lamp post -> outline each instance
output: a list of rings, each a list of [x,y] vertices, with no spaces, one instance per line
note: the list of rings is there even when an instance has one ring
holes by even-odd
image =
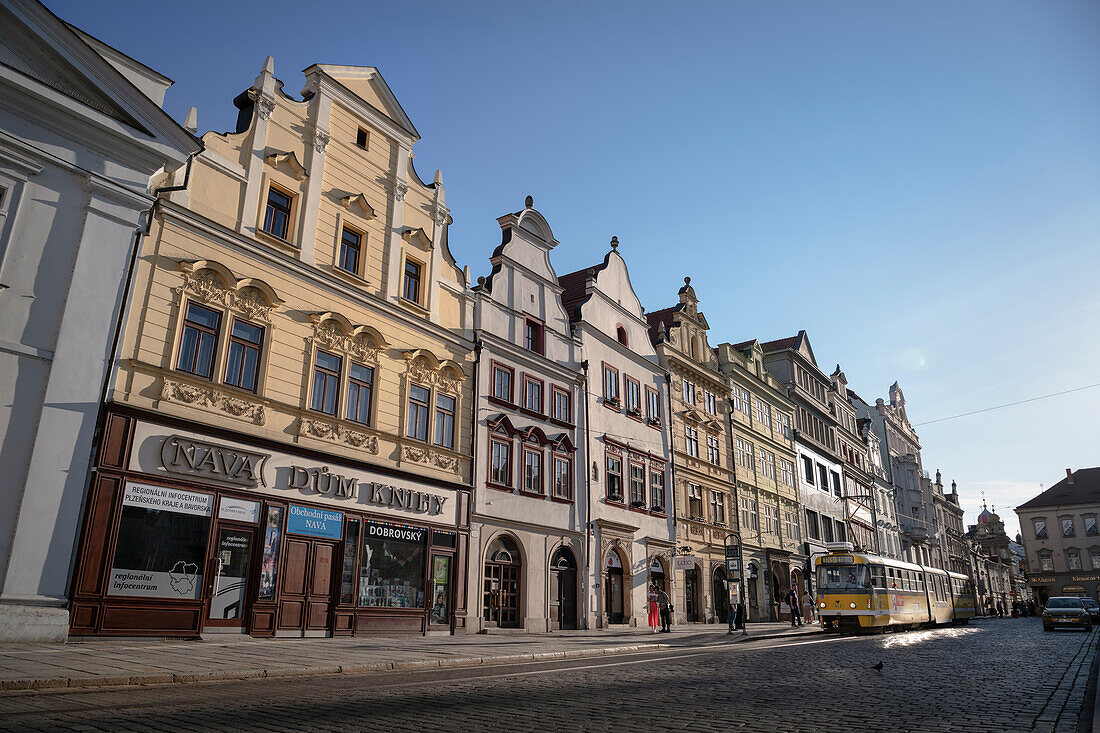
[[[737,534],[729,533],[724,537],[724,552],[726,567],[727,583],[729,583],[729,577],[731,573],[737,573],[737,605],[741,606],[743,602],[743,596],[745,588],[743,568],[742,544]],[[742,630],[742,635],[748,635],[747,624]],[[735,540],[736,544],[730,544],[731,537]],[[731,613],[736,613],[736,609],[731,608]]]

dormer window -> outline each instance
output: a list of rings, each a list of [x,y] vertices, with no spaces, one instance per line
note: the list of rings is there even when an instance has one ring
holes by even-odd
[[[290,194],[270,185],[262,230],[285,241],[288,235],[292,209],[293,198]]]

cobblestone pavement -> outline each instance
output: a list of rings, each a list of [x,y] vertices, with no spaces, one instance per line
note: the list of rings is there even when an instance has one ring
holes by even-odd
[[[892,730],[923,731],[1076,731],[1100,631],[1044,633],[1037,619],[985,621],[962,627],[864,637],[814,636],[733,644],[719,640],[697,646],[608,657],[413,672],[148,686],[104,690],[16,691],[0,694],[0,729],[9,730],[331,730],[609,730],[624,731],[679,730],[811,731]],[[871,667],[882,660],[882,673]]]

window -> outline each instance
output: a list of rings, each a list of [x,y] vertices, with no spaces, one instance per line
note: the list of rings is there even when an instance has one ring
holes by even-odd
[[[814,473],[812,460],[807,456],[802,456],[803,468],[803,475],[804,479],[808,484],[813,485],[814,483]]]
[[[760,404],[760,415],[758,419],[764,429],[770,430],[771,426],[771,408],[766,403],[762,402]]]
[[[750,395],[748,391],[736,386],[733,387],[734,396],[734,406],[735,410],[741,412],[747,419],[750,415]]]
[[[748,495],[742,494],[740,501],[742,529],[746,531],[759,532],[759,523],[758,504],[755,498]]]
[[[422,266],[418,263],[408,258],[405,263],[402,296],[404,300],[420,305],[422,271]]]
[[[608,455],[606,459],[607,497],[608,501],[623,503],[622,480],[622,462],[621,458]]]
[[[493,371],[492,397],[508,403],[513,403],[513,370],[507,367],[497,364],[493,364]]]
[[[836,541],[839,542],[843,542],[847,541],[847,537],[846,524],[840,520],[834,520],[835,525]],[[929,564],[926,554],[925,565]]]
[[[619,407],[619,378],[618,371],[612,367],[605,364],[603,367],[604,397],[605,404],[615,407]]]
[[[528,350],[539,354],[543,354],[544,344],[544,329],[543,324],[531,318],[525,319],[524,338],[524,347]]]
[[[616,329],[616,338],[619,343],[625,346],[628,346],[628,338],[626,330],[623,326],[619,325]]]
[[[1097,518],[1094,516],[1084,516],[1083,521],[1086,536],[1097,536],[1098,532],[1097,523]]]
[[[720,491],[710,491],[710,505],[712,521],[717,524],[725,524],[725,502],[724,495]]]
[[[572,423],[571,410],[571,393],[557,387],[552,387],[553,399],[553,419],[559,422],[570,424]]]
[[[531,377],[524,375],[524,397],[523,408],[531,412],[541,414],[543,409],[543,401],[542,397],[543,383]]]
[[[663,468],[660,470],[651,469],[650,474],[650,505],[652,510],[656,512],[665,512],[665,476]]]
[[[775,480],[776,476],[775,454],[761,447],[759,453],[760,472],[763,477]]]
[[[409,388],[406,437],[426,442],[428,433],[429,407],[430,390],[420,385],[410,384]]]
[[[1044,571],[1053,571],[1052,556],[1048,553],[1042,553],[1039,555],[1041,570]]]
[[[552,496],[559,499],[572,500],[572,462],[571,457],[554,454],[554,479],[552,492]]]
[[[352,229],[344,227],[342,231],[338,262],[339,268],[353,274],[359,275],[359,264],[361,256],[362,235]]]
[[[234,320],[229,342],[225,379],[225,383],[253,392],[256,388],[263,333],[263,329],[248,322]]]
[[[499,486],[512,487],[511,448],[511,443],[493,437],[491,444],[491,457],[490,482]]]
[[[831,543],[835,541],[833,530],[833,520],[826,516],[822,515],[821,518],[823,534],[823,540],[827,543]]]
[[[783,484],[791,488],[795,488],[794,471],[794,463],[785,459],[779,459],[778,463],[779,467],[780,479]]]
[[[342,361],[340,357],[323,351],[318,351],[315,360],[311,409],[336,416],[341,366]]]
[[[1048,535],[1045,520],[1034,520],[1034,530],[1036,539],[1047,539]]]
[[[346,412],[346,419],[364,424],[370,424],[374,372],[373,368],[353,362],[349,366],[348,397]]]
[[[427,547],[428,531],[411,531],[393,532],[392,528],[382,523],[365,522],[359,576],[358,606],[425,609],[428,574],[427,569]],[[439,579],[439,570],[433,569],[432,577]]]
[[[632,507],[644,508],[646,504],[645,468],[643,464],[635,463],[632,461],[629,468],[630,476],[630,498]]]
[[[690,517],[694,519],[703,519],[702,491],[701,486],[693,483],[688,483],[688,507]]]
[[[791,428],[791,419],[789,415],[781,413],[776,413],[774,423],[776,432],[780,433],[784,438],[789,439],[792,437]]]
[[[796,510],[784,510],[784,527],[786,539],[790,541],[799,542],[801,538],[797,519]]]
[[[683,385],[683,401],[690,405],[695,405],[695,385],[687,380],[684,380]]]
[[[1076,536],[1072,518],[1065,518],[1061,520],[1063,536],[1067,538]]]
[[[368,149],[369,137],[369,132],[361,127],[357,129],[356,141],[356,145],[360,148],[365,150]]]
[[[1067,551],[1066,556],[1069,570],[1080,570],[1082,569],[1080,553],[1076,551]]]
[[[1095,570],[1100,569],[1100,551],[1092,550],[1090,554],[1091,554],[1091,567]]]
[[[624,380],[626,388],[626,410],[628,415],[641,420],[641,388],[639,382],[629,377],[625,377]]]
[[[810,539],[821,540],[821,535],[818,520],[818,514],[812,510],[806,509],[806,515],[807,533]]]
[[[529,493],[542,494],[542,451],[525,447],[523,448],[524,465],[524,471],[523,490]]]
[[[779,536],[779,512],[778,507],[765,504],[763,508],[764,524],[764,533],[775,536]]]
[[[738,437],[736,444],[736,453],[737,463],[743,467],[751,471],[755,471],[754,448],[753,444]]]
[[[907,477],[907,483],[909,491],[916,491],[915,477],[914,473],[911,469],[906,471]]]
[[[839,474],[836,472],[831,472],[830,474],[832,481],[832,486],[833,494],[837,497],[843,497],[840,478]]]
[[[825,492],[829,491],[828,471],[824,465],[817,464],[819,483],[819,488]]]
[[[269,186],[268,196],[262,229],[266,232],[281,239],[286,240],[288,235],[293,201],[293,197],[273,186]]]
[[[720,465],[720,461],[719,438],[712,436],[708,436],[706,440],[708,452],[708,461],[715,465]]]
[[[661,424],[661,405],[659,392],[647,386],[646,389],[646,397],[647,403],[646,412],[646,416],[649,423],[658,426]]]
[[[184,322],[179,357],[177,364],[179,370],[207,378],[212,378],[221,313],[190,302],[188,306]]]
[[[449,395],[437,394],[436,401],[435,426],[435,445],[453,449],[454,444],[455,398]]]
[[[717,402],[715,394],[709,391],[704,391],[704,405],[706,413],[713,415],[717,415]]]
[[[699,448],[698,433],[697,429],[685,425],[685,451],[691,456],[697,458],[699,457]]]

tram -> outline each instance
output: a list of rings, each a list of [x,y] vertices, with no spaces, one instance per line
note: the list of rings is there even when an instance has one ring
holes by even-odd
[[[851,632],[869,632],[897,628],[967,623],[976,613],[976,599],[972,581],[965,575],[883,557],[861,551],[855,551],[850,543],[834,543],[827,546],[829,552],[815,557],[817,605],[820,624],[824,629]]]

